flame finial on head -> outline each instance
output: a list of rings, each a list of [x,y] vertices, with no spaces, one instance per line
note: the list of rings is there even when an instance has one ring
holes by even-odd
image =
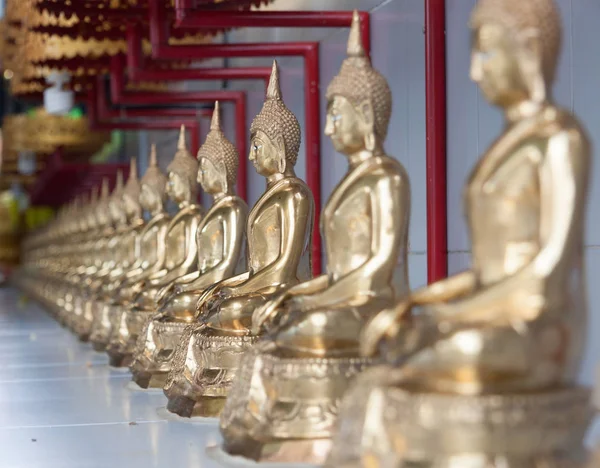
[[[357,10],[354,10],[353,13],[349,36],[347,44],[347,57],[366,57],[366,55],[362,41],[361,30],[361,23],[360,16]]]
[[[139,203],[140,187],[140,183],[138,178],[137,167],[137,157],[132,157],[130,163],[130,168],[129,177],[124,189],[124,195],[128,197],[135,204]]]
[[[107,177],[104,177],[102,180],[101,190],[100,197],[101,200],[106,200],[109,195],[109,181]]]
[[[150,155],[149,166],[152,167],[156,167],[158,166],[157,157],[157,153],[156,144],[152,142],[151,146]]]
[[[178,139],[177,150],[182,151],[183,151],[187,149],[185,133],[185,125],[182,124],[180,128],[179,137]]]
[[[220,114],[219,101],[215,101],[215,104],[211,120],[210,129],[211,130],[221,130],[220,125]]]
[[[124,183],[123,182],[123,173],[121,169],[117,170],[115,189],[114,187],[113,193],[117,193],[123,190]]]
[[[279,75],[279,69],[278,64],[276,60],[273,61],[272,70],[267,89],[266,98],[269,100],[282,100],[281,93]]]
[[[129,180],[137,180],[138,178],[137,158],[135,156],[131,158],[130,162],[130,166],[129,177],[128,175]]]

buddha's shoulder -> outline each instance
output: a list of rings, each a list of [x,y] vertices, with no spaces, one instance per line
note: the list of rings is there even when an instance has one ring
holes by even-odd
[[[312,201],[314,198],[309,186],[301,179],[296,177],[288,177],[281,181],[279,188],[274,194],[280,199],[294,198],[294,199],[299,201],[303,200]]]
[[[364,183],[374,186],[382,184],[390,185],[395,185],[408,184],[409,180],[407,171],[399,161],[387,155],[381,155],[374,158],[368,170],[363,178]]]
[[[545,109],[540,127],[541,136],[549,139],[566,138],[574,143],[579,142],[588,142],[587,132],[584,127],[577,117],[573,113],[566,109],[558,107],[550,107]]]

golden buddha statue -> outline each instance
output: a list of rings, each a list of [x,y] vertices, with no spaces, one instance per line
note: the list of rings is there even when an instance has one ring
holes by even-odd
[[[150,219],[143,227],[136,241],[136,260],[131,269],[124,273],[118,289],[113,292],[111,333],[107,350],[110,357],[110,364],[115,367],[126,366],[130,364],[138,332],[142,325],[131,322],[131,314],[125,313],[127,304],[132,301],[142,281],[161,270],[165,262],[165,250],[167,230],[170,218],[165,210],[167,178],[157,165],[156,145],[152,144],[151,148],[149,166],[140,182],[139,201],[141,208],[149,213]]]
[[[144,288],[134,298],[122,319],[130,323],[130,334],[134,326],[142,325],[158,312],[157,296],[160,290],[178,278],[191,273],[194,269],[197,258],[196,232],[204,212],[202,207],[197,203],[197,182],[198,162],[189,152],[185,143],[185,130],[182,126],[177,151],[173,160],[167,168],[168,173],[167,192],[169,197],[178,204],[179,209],[169,223],[164,245],[158,247],[165,252],[159,255],[164,256],[164,264],[162,268],[140,282],[134,289]],[[146,361],[135,356],[130,368],[133,374],[133,380],[144,388],[148,385],[148,375],[145,367]],[[139,335],[139,331],[133,335]]]
[[[248,246],[249,269],[246,273],[226,279],[206,289],[197,302],[198,322],[186,329],[174,357],[171,371],[164,389],[169,401],[168,410],[188,417],[192,415],[213,416],[220,412],[231,384],[236,375],[242,354],[258,339],[251,331],[252,313],[271,298],[310,277],[310,250],[314,211],[314,201],[308,186],[295,175],[294,169],[300,145],[300,128],[296,117],[285,105],[280,94],[278,63],[274,62],[263,108],[251,123],[251,145],[250,158],[256,169],[267,181],[266,190],[249,213],[246,231]]]
[[[363,48],[360,37],[360,18],[355,11],[348,41],[347,57],[327,89],[327,116],[325,134],[330,137],[336,150],[348,159],[349,169],[328,200],[321,217],[321,229],[327,254],[327,273],[288,289],[255,310],[253,318],[254,334],[266,329],[267,334],[244,359],[243,372],[234,384],[221,418],[224,447],[228,452],[260,460],[279,460],[318,463],[323,462],[323,448],[330,444],[338,405],[344,391],[354,377],[372,362],[360,356],[360,332],[370,318],[395,301],[409,289],[406,271],[408,230],[410,213],[410,188],[407,173],[399,162],[386,155],[383,145],[387,133],[391,110],[391,93],[386,80],[371,64]]]
[[[110,233],[107,237],[104,250],[104,262],[101,269],[95,273],[86,286],[87,292],[87,302],[92,304],[94,315],[90,337],[90,341],[96,351],[104,351],[107,344],[108,336],[110,332],[110,320],[108,309],[105,305],[102,297],[99,297],[104,286],[113,279],[112,275],[115,271],[120,272],[120,262],[127,259],[127,255],[123,256],[120,246],[127,245],[127,219],[123,205],[124,184],[122,171],[118,170],[115,187],[108,202],[108,209],[112,225]]]
[[[234,194],[239,157],[234,145],[227,139],[221,130],[219,120],[219,106],[218,101],[215,106],[210,129],[205,142],[199,150],[197,159],[199,164],[198,179],[204,192],[213,196],[213,203],[198,227],[196,236],[198,256],[197,270],[176,279],[158,293],[159,313],[145,326],[140,343],[145,348],[136,354],[136,359],[144,362],[143,367],[148,375],[148,384],[152,386],[163,386],[171,366],[172,357],[184,330],[196,318],[196,304],[199,297],[206,288],[245,269],[244,247],[245,241],[245,228],[248,210],[244,201]]]
[[[90,228],[84,244],[87,249],[88,254],[83,256],[83,263],[76,267],[70,280],[74,287],[72,297],[74,314],[83,318],[76,327],[79,331],[78,334],[82,340],[87,341],[90,337],[94,320],[92,294],[90,288],[96,278],[100,278],[100,273],[109,274],[110,270],[109,264],[112,260],[107,242],[114,234],[109,206],[110,198],[108,179],[104,178],[101,185],[99,199],[90,205],[88,224]],[[76,254],[79,249],[74,249]]]
[[[72,249],[69,261],[71,269],[66,278],[68,283],[71,287],[71,291],[67,296],[73,303],[72,307],[74,319],[73,329],[81,341],[89,341],[93,319],[92,301],[88,301],[86,296],[81,293],[80,289],[86,275],[92,275],[102,267],[102,251],[99,247],[103,239],[102,235],[104,228],[103,214],[107,203],[98,198],[98,189],[93,187],[89,203],[82,212],[82,235],[80,241]],[[106,181],[103,189],[108,195],[108,186]]]
[[[329,466],[407,466],[457,468],[530,468],[578,466],[583,436],[591,416],[588,390],[576,386],[575,379],[585,342],[587,315],[583,254],[585,215],[591,159],[589,142],[578,120],[568,111],[554,106],[549,95],[557,63],[560,44],[561,17],[553,0],[479,0],[470,21],[473,34],[471,76],[489,102],[503,109],[507,125],[500,136],[484,154],[469,178],[463,195],[472,244],[472,269],[417,290],[373,319],[365,329],[361,342],[363,355],[382,355],[387,363],[362,375],[345,398],[340,418],[340,430],[329,460]]]

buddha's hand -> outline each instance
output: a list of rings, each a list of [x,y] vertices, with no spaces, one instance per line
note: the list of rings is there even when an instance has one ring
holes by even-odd
[[[384,340],[392,340],[398,335],[403,327],[402,322],[410,313],[412,304],[410,300],[404,300],[393,307],[383,310],[373,317],[366,325],[361,333],[360,348],[361,355],[368,357],[377,355],[380,349],[381,342]]]
[[[285,302],[290,296],[286,293],[282,293],[255,310],[252,317],[252,333],[256,335],[260,334],[262,330],[270,328]]]
[[[220,283],[216,283],[211,286],[205,289],[198,299],[196,306],[196,316],[199,316],[204,310],[210,306],[209,302],[216,297],[219,293],[221,289]]]
[[[156,302],[158,303],[162,303],[165,298],[171,293],[172,293],[174,286],[172,283],[169,284],[160,288],[157,293],[156,298]]]

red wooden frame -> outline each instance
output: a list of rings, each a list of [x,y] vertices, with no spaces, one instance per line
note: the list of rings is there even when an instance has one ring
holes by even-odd
[[[160,115],[161,110],[154,110],[146,116],[145,120],[133,121],[118,121],[104,120],[100,115],[99,108],[107,108],[103,105],[98,106],[99,100],[101,103],[101,92],[100,96],[95,86],[89,91],[87,100],[88,112],[88,117],[91,129],[106,130],[156,130],[179,129],[183,124],[190,133],[190,145],[192,154],[196,154],[200,145],[200,127],[197,119],[189,116],[185,117],[174,118],[172,112],[168,110],[167,115]]]
[[[448,272],[447,251],[447,215],[446,168],[446,75],[445,12],[445,0],[425,0],[425,61],[426,69],[425,73],[426,81],[426,166],[427,188],[427,239],[428,281],[431,283],[446,277]]]

